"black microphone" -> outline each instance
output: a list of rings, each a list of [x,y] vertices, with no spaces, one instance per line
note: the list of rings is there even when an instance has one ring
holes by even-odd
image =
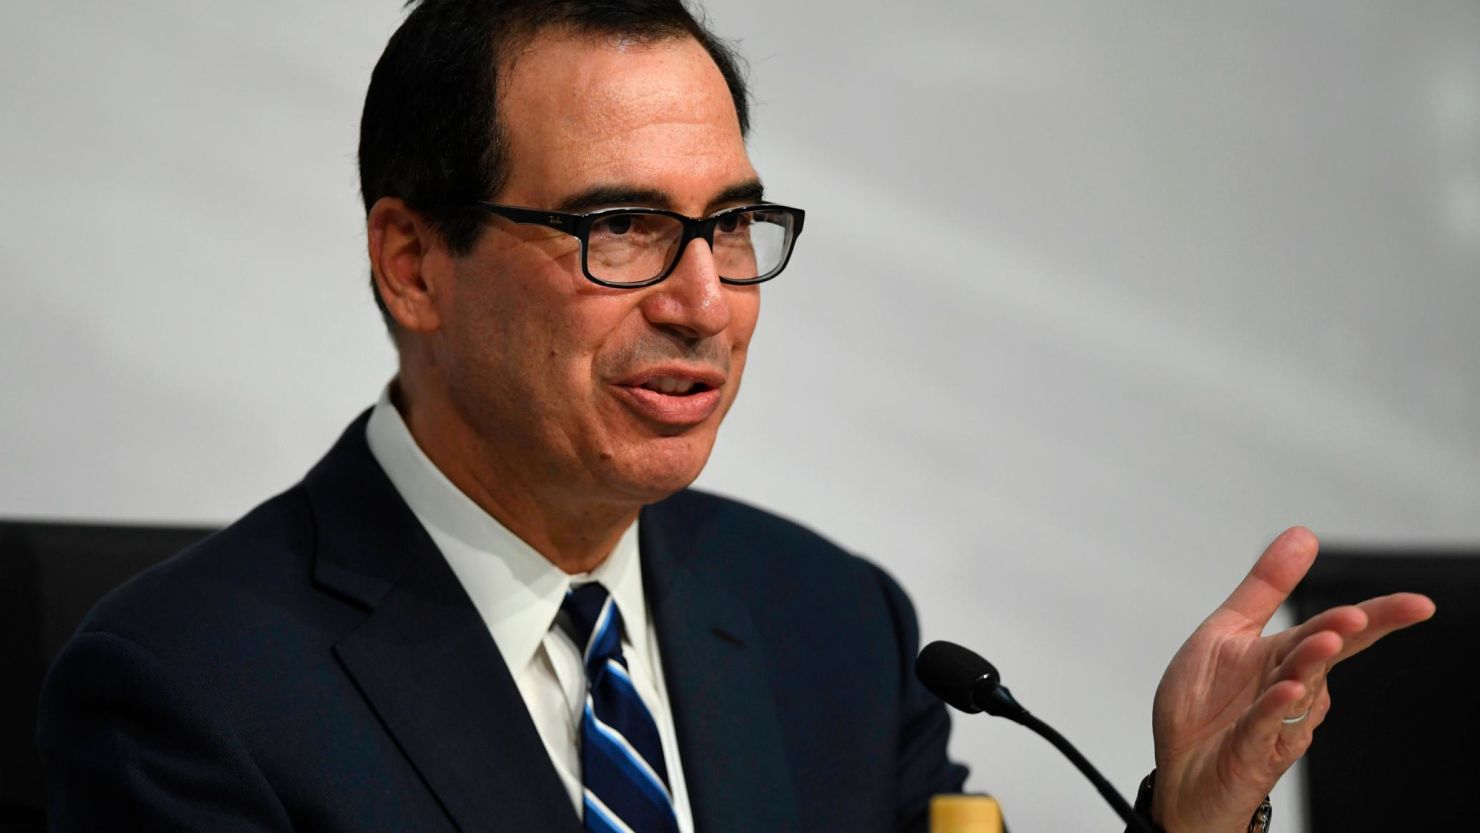
[[[967,648],[945,641],[929,643],[919,654],[915,667],[917,678],[934,694],[948,704],[964,712],[974,714],[982,711],[1011,720],[1027,727],[1047,740],[1064,754],[1095,786],[1130,828],[1141,833],[1157,833],[1147,820],[1138,815],[1108,781],[1058,732],[1023,708],[1000,681],[1000,675],[990,662]]]

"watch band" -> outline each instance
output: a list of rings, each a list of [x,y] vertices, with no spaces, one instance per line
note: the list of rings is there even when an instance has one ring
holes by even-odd
[[[1269,796],[1267,794],[1256,810],[1248,828],[1248,833],[1264,833],[1268,831],[1272,815],[1272,807]]]
[[[1133,809],[1138,814],[1159,833],[1165,833],[1152,819],[1152,801],[1154,793],[1156,771],[1152,770],[1142,781],[1138,789]],[[1252,816],[1247,829],[1247,833],[1268,833],[1272,815],[1272,806],[1267,794]],[[1127,833],[1131,833],[1128,828]]]

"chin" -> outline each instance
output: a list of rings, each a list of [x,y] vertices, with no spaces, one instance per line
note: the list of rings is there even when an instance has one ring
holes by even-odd
[[[703,439],[689,436],[651,440],[629,449],[624,459],[616,461],[616,471],[611,472],[622,484],[622,491],[637,498],[644,504],[657,502],[689,486],[701,473],[712,449],[712,436]]]

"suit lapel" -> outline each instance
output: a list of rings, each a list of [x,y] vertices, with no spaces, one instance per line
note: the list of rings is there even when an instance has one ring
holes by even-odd
[[[700,551],[705,543],[666,503],[644,509],[640,529],[645,591],[658,635],[666,684],[672,705],[685,778],[698,833],[721,833],[762,830],[774,833],[797,830],[796,798],[774,699],[758,652],[764,650],[747,609],[703,563],[719,554]]]
[[[314,579],[322,587],[367,610],[365,618],[335,645],[336,656],[459,829],[466,833],[507,829],[578,833],[582,828],[496,644],[448,565],[373,458],[365,440],[367,414],[356,420],[304,482],[319,534]],[[746,608],[704,562],[722,562],[723,540],[706,539],[666,501],[643,511],[640,543],[647,600],[655,623],[697,833],[798,832],[796,796],[776,707],[759,651],[765,650]]]
[[[363,417],[352,424],[338,444],[304,481],[320,534],[315,576],[320,585],[369,609],[366,617],[335,646],[335,654],[457,826],[464,832],[502,830],[581,831],[580,824],[497,646],[449,566],[369,453]]]

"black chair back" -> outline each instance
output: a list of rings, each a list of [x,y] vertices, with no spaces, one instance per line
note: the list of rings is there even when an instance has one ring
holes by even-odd
[[[1425,593],[1435,600],[1439,611],[1432,620],[1393,635],[1334,669],[1328,680],[1334,706],[1306,758],[1308,813],[1311,833],[1387,833],[1392,830],[1435,831],[1475,830],[1479,826],[1470,800],[1480,782],[1480,767],[1475,762],[1480,746],[1480,713],[1474,682],[1480,643],[1480,553],[1327,548],[1291,600],[1301,621],[1327,608],[1401,590]]]
[[[110,590],[136,574],[211,533],[209,528],[163,527],[0,521],[0,656],[4,656],[8,679],[0,687],[0,831],[44,830],[44,795],[35,735],[39,692],[47,669],[89,609]]]

